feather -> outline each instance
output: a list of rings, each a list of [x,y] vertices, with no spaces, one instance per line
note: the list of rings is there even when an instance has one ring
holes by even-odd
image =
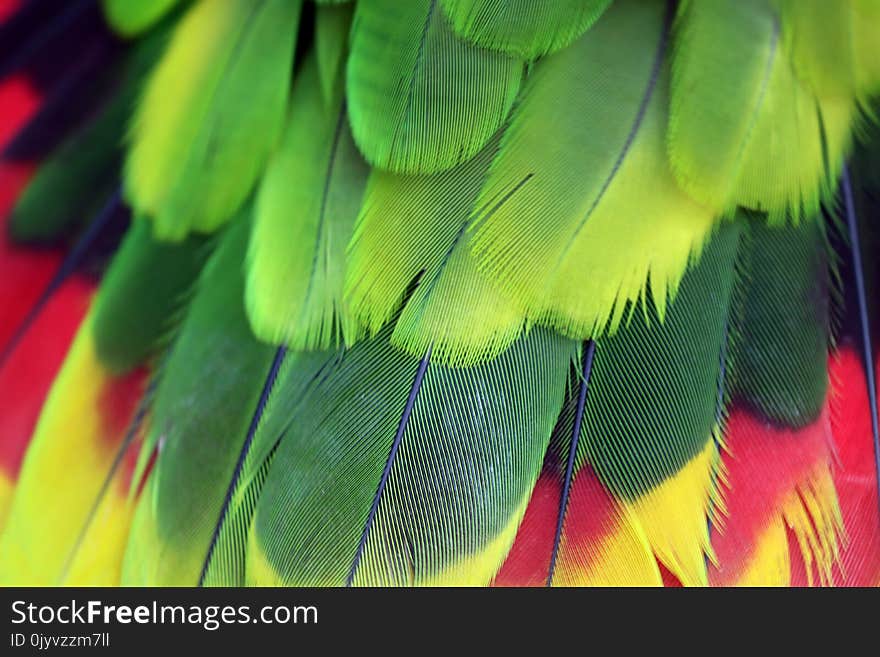
[[[551,440],[545,475],[555,480],[556,504],[551,513],[554,529],[542,543],[546,552],[534,558],[524,575],[531,581],[557,585],[660,585],[661,575],[656,559],[685,585],[699,585],[707,582],[706,557],[711,555],[707,525],[719,513],[721,472],[717,441],[725,399],[725,376],[736,262],[741,225],[725,224],[711,242],[699,264],[684,276],[679,294],[662,324],[650,303],[645,316],[636,315],[613,336],[604,336],[584,346],[582,362]],[[509,576],[520,569],[518,564],[508,563],[500,575]]]
[[[2,584],[651,586],[870,585],[880,583],[880,446],[875,363],[877,158],[872,94],[880,90],[878,0],[666,0],[546,0],[539,9],[521,0],[318,1],[316,8],[299,0],[82,1],[33,0],[0,22],[0,68],[22,74],[0,85],[0,145],[18,130],[3,156],[38,157],[60,144],[20,203],[0,255],[0,397],[12,402],[0,417],[0,578]],[[0,212],[4,213],[33,165],[0,162]],[[104,260],[129,212],[122,197],[133,206],[134,222],[106,272]],[[56,242],[71,250],[26,254],[23,242]],[[39,94],[45,97],[39,115],[20,131]],[[114,193],[125,148],[122,191]],[[137,78],[153,67],[142,93]]]
[[[242,475],[247,467],[251,447],[261,423],[280,370],[284,362],[287,352],[286,348],[282,346],[277,349],[251,421],[225,496],[200,573],[198,582],[199,586],[203,586],[209,574],[209,570],[212,566],[216,566],[215,553],[219,544],[221,532],[227,527],[227,520],[230,516],[230,511],[235,514],[234,500]]]
[[[823,407],[827,389],[827,356],[829,348],[829,311],[831,283],[829,275],[828,246],[821,226],[816,220],[803,223],[797,228],[780,229],[768,228],[761,218],[752,218],[744,238],[748,243],[742,250],[739,263],[749,287],[742,292],[743,317],[738,330],[740,348],[735,352],[735,373],[732,393],[768,420],[796,428],[814,422]]]
[[[243,264],[250,224],[246,209],[226,230],[204,270],[159,379],[151,415],[151,430],[146,436],[134,479],[139,482],[149,460],[155,456],[155,462],[137,507],[123,564],[122,583],[128,585],[197,584],[212,537],[213,529],[224,500],[226,489],[273,358],[273,347],[259,343],[250,332],[244,309],[244,281]]]
[[[724,484],[725,513],[713,526],[711,542],[715,559],[708,572],[712,585],[789,586],[792,581],[793,564],[817,575],[816,580],[828,581],[831,566],[843,537],[836,497],[832,494],[815,496],[817,482],[828,482],[830,461],[828,414],[826,407],[813,423],[797,428],[767,423],[765,419],[739,404],[734,404],[726,425],[723,461],[726,474]],[[791,555],[785,527],[796,527],[805,545],[803,554],[798,545]],[[804,505],[811,496],[822,501],[822,505],[811,509]]]
[[[451,369],[431,363],[429,352],[419,359],[388,346],[388,330],[344,354],[296,406],[274,455],[252,522],[248,558],[248,578],[251,583],[326,584],[486,584],[498,569],[511,544],[540,467],[554,419],[560,407],[572,350],[569,342],[538,329],[515,344],[495,360],[469,369]]]
[[[144,76],[158,55],[164,42],[164,33],[152,34],[135,47],[127,59],[119,86],[111,98],[82,126],[72,134],[40,166],[35,176],[17,200],[10,226],[14,240],[22,242],[37,242],[54,241],[77,229],[84,219],[93,215],[118,184],[119,169],[122,159],[125,125]]]
[[[245,201],[282,130],[301,4],[300,0],[262,0],[258,2],[232,1],[195,3],[180,21],[169,45],[150,78],[133,120],[131,142],[125,167],[125,197],[139,214],[153,219],[158,238],[181,241],[189,232],[211,232],[226,222]],[[168,102],[169,89],[175,90],[175,102]]]
[[[858,14],[875,10],[876,2],[857,0],[846,0],[830,3],[819,0],[773,0],[781,17],[783,43],[799,78],[818,96],[845,97],[855,97],[861,93],[857,80],[863,76],[857,60],[856,22],[867,18]],[[815,46],[821,42],[821,49]],[[875,44],[874,53],[878,52]]]
[[[347,71],[347,97],[353,136],[368,162],[373,166],[399,173],[430,173],[447,169],[475,155],[488,141],[505,119],[519,90],[523,66],[519,59],[472,46],[458,39],[452,31],[436,0],[414,0],[404,3],[388,0],[365,0],[356,6]]]
[[[713,527],[712,544],[716,557],[709,575],[713,584],[787,585],[796,583],[801,572],[804,584],[829,583],[843,540],[841,514],[831,478],[832,453],[828,405],[828,362],[833,266],[823,226],[815,219],[785,228],[769,228],[762,217],[744,215],[745,231],[737,265],[743,283],[737,291],[739,312],[734,331],[730,382],[731,409],[724,436],[725,514]]]
[[[555,586],[661,586],[661,574],[644,532],[631,510],[612,497],[589,466],[584,466],[572,483],[566,515],[564,539],[560,544],[564,558],[558,556],[551,583]],[[514,543],[504,565],[493,582],[495,586],[542,586],[547,585],[561,499],[560,478],[553,470],[544,472],[538,481]]]
[[[349,4],[342,5],[329,3],[317,6],[315,21],[315,50],[322,93],[325,101],[330,106],[333,102],[337,85],[344,76],[348,41],[354,8]]]
[[[609,6],[612,0],[551,0],[538,4],[524,0],[501,2],[497,0],[441,0],[441,5],[457,33],[463,38],[479,46],[503,52],[526,59],[534,59],[567,46],[591,26]]]
[[[821,201],[831,198],[833,190],[832,180],[842,161],[852,116],[847,109],[852,103],[843,103],[841,115],[836,101],[820,102],[799,82],[783,49],[779,18],[771,8],[771,0],[749,0],[745,2],[712,1],[681,3],[676,25],[668,141],[670,161],[678,183],[693,197],[718,212],[730,213],[737,205],[768,212],[771,223],[816,216]],[[831,139],[823,138],[823,127],[837,136]]]
[[[862,350],[867,397],[871,401],[869,408],[874,451],[875,472],[880,492],[880,421],[878,417],[877,403],[873,401],[878,399],[875,375],[874,356],[867,295],[858,222],[852,188],[848,171],[844,169],[841,181],[844,210],[846,215],[847,231],[851,248],[852,268],[859,320],[859,334]],[[878,511],[880,511],[880,495],[878,495]]]
[[[297,409],[308,389],[328,376],[341,351],[334,356],[331,352],[289,352],[279,347],[263,389],[263,393],[238,456],[236,467],[229,482],[224,503],[215,525],[211,545],[204,560],[199,584],[207,586],[244,586],[247,582],[248,540],[255,508],[280,441],[287,429],[292,412]]]
[[[856,69],[855,78],[858,91],[863,94],[876,95],[880,90],[880,52],[878,52],[878,43],[877,34],[880,29],[880,4],[875,0],[850,0],[853,12],[852,33],[855,65]]]
[[[119,467],[133,440],[126,429],[143,393],[146,374],[143,364],[154,350],[182,287],[200,264],[199,246],[158,246],[151,240],[147,223],[137,222],[110,270],[95,303],[83,324],[45,405],[23,464],[4,544],[0,548],[10,559],[10,569],[0,575],[12,583],[39,569],[42,583],[113,584],[117,582],[133,504],[128,495],[129,470]],[[56,334],[64,329],[65,322],[77,323],[89,305],[92,286],[71,275],[81,247],[69,255],[24,325],[27,329],[0,374],[3,378],[23,370],[17,360],[31,353],[32,361],[26,365],[27,376],[36,376],[43,367],[52,367],[54,349],[65,343],[56,340],[49,350],[42,344],[35,355],[34,340],[45,342],[48,321]],[[5,454],[15,473],[31,426],[22,426],[6,436]],[[99,217],[79,244],[95,239],[105,221]],[[22,404],[23,415],[3,418],[27,422],[28,403]],[[159,273],[151,277],[142,274],[158,266]],[[47,479],[54,483],[49,491],[43,484]],[[104,216],[111,214],[115,204],[111,203]]]
[[[102,209],[90,222],[55,270],[44,288],[15,329],[10,338],[0,351],[0,365],[2,365],[14,350],[56,292],[86,261],[92,250],[98,246],[103,232],[112,226],[114,222],[127,220],[127,210],[121,204],[118,191],[105,202]]]
[[[102,7],[105,18],[114,31],[126,37],[133,37],[139,35],[149,29],[170,12],[179,4],[181,0],[137,0],[133,2],[129,0],[102,0]]]
[[[474,158],[445,172],[428,176],[408,176],[373,170],[350,248],[345,294],[355,315],[375,335],[405,303],[391,338],[392,343],[419,357],[430,347],[433,361],[450,365],[471,365],[496,356],[513,342],[523,330],[524,318],[515,306],[490,280],[479,273],[470,249],[470,236],[467,230],[469,213],[497,147],[497,139],[491,142]],[[413,292],[412,283],[417,280],[418,284]]]
[[[839,499],[846,542],[842,544],[840,558],[836,575],[836,584],[844,586],[880,586],[880,521],[877,473],[871,423],[872,414],[877,402],[868,396],[863,362],[856,349],[844,345],[831,360],[829,376],[833,392],[829,396],[831,431],[834,441],[836,459],[832,463],[834,485]]]
[[[0,398],[6,400],[0,420],[0,487],[4,492],[0,492],[0,533],[9,507],[24,455],[53,382],[59,371],[78,328],[88,310],[95,285],[83,276],[74,276],[65,282],[47,303],[28,331],[0,368]]]
[[[102,484],[103,477],[110,467],[143,391],[145,374],[141,369],[119,378],[108,374],[98,359],[92,334],[90,318],[86,318],[50,392],[22,466],[14,498],[0,542],[0,581],[7,585],[25,583],[47,585],[71,584],[108,585],[117,583],[122,550],[128,533],[131,510],[126,491],[121,486],[115,495],[106,496],[99,520],[92,526],[88,541],[72,564],[67,562],[70,549],[76,542]]]
[[[719,502],[717,484],[719,474],[716,439],[724,397],[724,374],[727,349],[730,301],[735,280],[734,267],[740,229],[737,224],[725,225],[713,239],[699,264],[684,277],[678,297],[661,323],[652,303],[644,316],[636,316],[615,335],[598,339],[587,375],[579,379],[577,403],[562,424],[552,445],[561,462],[571,462],[560,474],[564,499],[566,490],[577,488],[581,470],[593,471],[624,511],[617,511],[612,527],[622,527],[632,537],[643,536],[660,561],[685,584],[705,584],[705,554],[709,551],[706,519],[712,517]],[[574,498],[559,508],[557,567],[566,573],[563,581],[573,583],[587,579],[597,557],[596,548],[575,548],[579,541],[568,537],[566,516],[583,517],[590,510],[573,508]],[[632,547],[628,551],[635,564],[644,558]]]
[[[19,163],[10,163],[0,160],[0,221],[2,228],[0,243],[0,305],[5,310],[0,316],[0,351],[5,348],[51,278],[61,259],[61,255],[49,250],[33,253],[24,250],[11,239],[9,225],[10,211],[19,195],[33,174],[33,165]],[[0,146],[5,144],[36,110],[40,99],[35,90],[22,78],[11,78],[0,83],[0,102],[5,110],[0,125]]]
[[[699,253],[715,221],[710,211],[692,202],[676,186],[666,162],[664,139],[667,74],[663,65],[666,40],[663,3],[615,2],[591,30],[569,47],[536,63],[476,205],[473,244],[479,269],[498,284],[510,299],[519,304],[530,320],[544,322],[567,335],[586,338],[617,329],[629,302],[652,295],[662,319],[667,297],[672,297],[689,262]],[[623,40],[636,46],[622,51],[614,46]],[[614,248],[621,236],[626,235],[627,249]]]
[[[322,96],[316,57],[312,55],[307,57],[294,85],[288,121],[280,146],[270,161],[257,195],[254,220],[247,257],[246,305],[254,334],[262,340],[274,344],[284,343],[295,349],[317,349],[352,343],[359,337],[360,327],[342,298],[346,264],[345,249],[351,237],[369,171],[351,139],[342,92],[342,80],[336,80],[332,101],[325,106]]]
[[[203,238],[191,237],[180,243],[164,243],[156,241],[152,235],[152,228],[148,221],[142,219],[134,221],[125,239],[103,279],[95,305],[93,323],[95,349],[102,364],[111,372],[118,374],[128,372],[146,362],[160,350],[187,300],[191,287],[211,250],[212,244]]]

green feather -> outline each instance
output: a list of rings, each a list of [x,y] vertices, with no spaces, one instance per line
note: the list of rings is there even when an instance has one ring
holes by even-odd
[[[496,359],[473,368],[450,369],[391,348],[387,330],[372,340],[361,343],[328,365],[293,412],[272,460],[253,519],[248,566],[250,583],[322,584],[341,585],[488,582],[507,552],[537,476],[565,388],[574,344],[540,329],[533,332]]]
[[[429,173],[446,169],[475,155],[488,141],[505,119],[519,89],[523,66],[520,59],[474,47],[462,41],[453,33],[436,0],[365,0],[357,3],[347,70],[347,94],[353,134],[366,159],[374,166],[396,172]]]
[[[880,41],[877,37],[880,32],[880,3],[875,0],[850,0],[853,13],[852,31],[853,36],[854,60],[856,70],[855,77],[859,96],[866,94],[876,96],[880,91]]]
[[[182,0],[102,0],[102,6],[105,18],[112,28],[118,33],[127,37],[133,37],[139,35],[154,25],[178,5]]]
[[[677,180],[688,193],[717,212],[731,214],[738,205],[767,212],[772,224],[816,215],[821,201],[830,198],[844,155],[849,146],[848,135],[855,105],[848,99],[816,99],[798,80],[782,45],[779,19],[771,7],[771,0],[746,0],[742,2],[710,0],[682,3],[678,14],[673,66],[669,134],[669,158]]]
[[[280,366],[252,441],[239,455],[242,465],[238,476],[230,481],[229,504],[225,514],[217,519],[217,539],[205,562],[203,584],[209,586],[242,586],[246,584],[248,541],[253,515],[274,456],[278,443],[289,427],[291,417],[298,410],[306,392],[322,377],[332,371],[332,366],[344,352],[312,352],[287,352]]]
[[[829,321],[830,288],[828,246],[819,220],[804,221],[798,227],[768,228],[759,217],[752,217],[745,235],[741,265],[747,287],[739,294],[743,300],[743,321],[738,330],[738,348],[734,355],[736,392],[745,402],[771,421],[795,427],[806,426],[818,417],[824,404],[828,385],[827,363],[830,344]]]
[[[516,305],[503,296],[492,282],[477,271],[466,229],[469,215],[497,147],[496,138],[471,160],[445,172],[428,176],[408,176],[373,170],[350,249],[346,288],[352,310],[373,333],[379,331],[406,301],[390,341],[417,356],[431,347],[433,361],[451,365],[474,364],[495,356],[512,343],[522,331],[524,320]],[[419,284],[407,299],[407,294],[417,279]]]
[[[301,5],[300,0],[230,0],[226,2],[198,2],[183,16],[165,53],[151,77],[133,120],[132,138],[125,169],[125,195],[138,214],[154,219],[156,233],[161,239],[182,240],[189,232],[212,232],[228,220],[245,201],[282,131]]]
[[[527,0],[441,0],[442,7],[458,34],[463,38],[479,46],[504,52],[527,59],[534,59],[567,46],[589,28],[610,5],[611,0],[546,0],[539,2]]]
[[[251,333],[243,306],[244,282],[243,267],[249,224],[243,216],[230,225],[202,274],[196,294],[161,373],[150,420],[150,426],[134,481],[140,481],[146,460],[157,450],[156,461],[137,506],[123,567],[123,584],[196,584],[237,459],[273,357],[272,347],[258,343]]]
[[[294,348],[312,349],[354,343],[361,330],[342,298],[346,259],[345,249],[351,237],[369,170],[353,143],[348,127],[340,80],[335,84],[332,102],[327,106],[323,101],[316,58],[309,55],[301,70],[292,94],[288,123],[279,149],[269,163],[257,197],[253,229],[247,258],[248,270],[246,297],[248,312],[257,338],[276,344],[285,343]]]
[[[577,456],[577,465],[589,462],[613,494],[622,499],[633,500],[673,476],[711,441],[720,417],[719,383],[727,344],[735,264],[740,228],[736,223],[725,223],[711,241],[699,264],[684,277],[675,302],[668,309],[664,321],[660,322],[655,306],[650,302],[645,315],[637,314],[617,334],[597,341]]]
[[[855,17],[852,0],[839,0],[835,2],[824,0],[772,0],[779,12],[782,25],[782,41],[799,78],[818,96],[855,96],[857,92],[856,78],[857,74],[853,36],[853,22]]]
[[[661,316],[688,265],[700,251],[714,224],[713,213],[692,201],[678,188],[666,163],[665,142],[667,76],[663,65],[666,39],[664,4],[622,0],[615,2],[590,31],[569,47],[538,61],[531,73],[476,204],[473,245],[480,270],[502,288],[532,322],[543,322],[573,337],[585,338],[617,329],[628,303],[652,295]]]
[[[95,304],[93,326],[96,350],[103,364],[114,374],[124,373],[146,361],[163,346],[189,296],[190,289],[211,250],[211,244],[203,238],[192,237],[177,245],[157,241],[152,235],[152,227],[148,221],[142,219],[134,221],[103,279]]]
[[[344,75],[348,39],[354,8],[349,4],[326,4],[317,6],[315,21],[315,49],[322,92],[327,103],[332,103],[337,83]]]

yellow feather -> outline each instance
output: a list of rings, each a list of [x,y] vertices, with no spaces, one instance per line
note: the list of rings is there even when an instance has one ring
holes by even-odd
[[[776,518],[762,533],[757,540],[754,552],[749,559],[747,567],[735,584],[737,586],[749,587],[758,586],[788,587],[790,583],[790,557],[789,546],[784,524],[780,518]]]
[[[564,534],[560,547],[559,556],[552,584],[558,586],[633,587],[662,586],[662,579],[647,536],[632,510],[620,505],[615,525],[594,544],[582,545],[580,549],[569,544]]]
[[[105,389],[106,375],[97,357],[88,319],[79,332],[62,369],[48,397],[22,468],[15,496],[0,543],[0,582],[7,584],[47,585],[70,584],[109,585],[117,582],[132,510],[127,496],[118,492],[119,483],[114,480],[90,525],[75,559],[69,564],[68,559],[117,452],[100,412],[101,396]]]
[[[717,486],[719,470],[721,466],[718,448],[714,440],[710,440],[702,452],[693,458],[682,470],[653,490],[631,503],[631,507],[643,527],[649,542],[658,559],[686,586],[706,586],[708,582],[705,557],[713,558],[709,537],[708,519],[714,517],[718,508],[719,492]]]

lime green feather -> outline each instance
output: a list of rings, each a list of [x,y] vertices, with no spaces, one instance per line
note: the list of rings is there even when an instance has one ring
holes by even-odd
[[[315,49],[322,92],[327,103],[331,103],[334,96],[334,91],[338,82],[344,75],[348,39],[354,10],[352,5],[348,4],[342,5],[329,3],[317,6],[315,20]]]
[[[481,270],[517,302],[530,320],[545,322],[571,336],[588,337],[617,328],[629,304],[652,294],[661,317],[686,268],[699,253],[715,222],[711,211],[695,203],[678,188],[668,167],[665,149],[667,78],[664,62],[667,23],[663,3],[615,2],[591,30],[570,46],[539,61],[532,72],[475,207],[473,248]],[[622,41],[633,46],[621,50]]]
[[[197,2],[180,21],[166,52],[150,78],[133,121],[131,143],[125,170],[125,195],[137,212],[154,220],[156,233],[163,239],[180,240],[190,232],[211,232],[226,222],[247,198],[282,130],[301,4],[300,0]]]
[[[347,97],[353,134],[366,159],[374,166],[396,172],[429,173],[446,169],[475,155],[488,141],[505,119],[519,89],[523,67],[520,59],[475,47],[459,39],[451,29],[436,0],[365,0],[357,3],[347,70]]]
[[[471,238],[466,229],[469,216],[499,141],[495,139],[473,159],[445,172],[426,176],[408,176],[373,170],[350,249],[346,294],[353,311],[373,333],[382,328],[406,301],[390,341],[417,356],[431,348],[434,362],[459,365],[476,363],[495,356],[512,343],[522,331],[524,320],[516,305],[510,302],[489,279],[478,272],[469,244]],[[405,296],[417,279],[419,283],[409,298]]]
[[[127,37],[134,37],[149,29],[179,4],[182,0],[102,0],[102,6],[105,18],[112,28],[118,33]]]
[[[296,349],[313,349],[353,343],[358,338],[359,328],[342,297],[346,263],[346,248],[353,232],[369,170],[352,141],[342,96],[342,79],[335,82],[332,103],[324,105],[316,58],[311,54],[303,65],[293,89],[287,126],[279,149],[271,159],[257,195],[254,222],[247,259],[248,267],[246,303],[254,333],[262,340],[276,344],[285,343]]]
[[[155,463],[137,506],[123,566],[122,583],[130,585],[196,585],[237,460],[273,357],[273,347],[259,343],[251,333],[243,306],[244,286],[243,263],[250,223],[242,215],[228,227],[198,282],[198,289],[160,374],[151,413],[150,426],[134,481],[139,481],[146,461],[156,452]]]
[[[572,343],[543,330],[535,330],[496,359],[473,368],[449,369],[390,347],[387,330],[375,338],[361,343],[328,365],[289,416],[266,477],[252,522],[247,559],[249,584],[339,585],[486,584],[499,568],[511,544],[541,464],[566,385],[569,364],[575,353]]]
[[[567,46],[591,26],[608,7],[612,0],[545,0],[541,3],[530,0],[441,0],[442,6],[457,33],[463,38],[479,46],[508,53],[526,59],[534,59]]]
[[[180,244],[170,244],[157,241],[152,234],[152,227],[148,221],[141,219],[134,221],[105,275],[95,303],[93,325],[96,352],[102,363],[113,373],[124,373],[145,362],[163,347],[190,296],[191,288],[213,246],[207,239],[192,236]]]
[[[876,0],[839,0],[831,3],[823,0],[773,0],[779,10],[782,20],[784,43],[798,76],[818,97],[855,98],[864,106],[870,102],[869,96],[880,91],[880,3]]]
[[[818,96],[854,96],[856,92],[856,66],[853,39],[853,22],[854,16],[851,0],[839,0],[831,3],[826,0],[772,0],[778,9],[781,18],[783,43],[799,78]]]
[[[880,0],[850,0],[853,8],[853,20],[852,29],[854,56],[856,71],[856,83],[859,95],[866,94],[876,96],[880,91],[880,38],[876,35],[880,34]]]
[[[772,223],[816,214],[821,201],[829,199],[848,145],[853,103],[817,100],[798,80],[784,49],[780,21],[769,0],[746,0],[742,2],[710,1],[682,3],[679,10],[674,53],[668,145],[671,165],[679,184],[695,198],[720,213],[730,214],[738,205],[767,212]]]

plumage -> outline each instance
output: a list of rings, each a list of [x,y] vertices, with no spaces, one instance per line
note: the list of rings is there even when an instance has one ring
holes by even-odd
[[[343,344],[354,344],[362,331],[343,296],[346,261],[345,249],[351,238],[369,170],[351,138],[342,91],[343,81],[340,75],[333,83],[332,97],[325,101],[322,92],[318,61],[313,52],[306,60],[292,91],[287,127],[277,150],[270,161],[256,196],[253,225],[247,255],[248,269],[246,299],[248,313],[255,335],[266,342],[286,344],[295,349],[320,349]],[[345,43],[343,38],[337,46],[344,51]]]
[[[560,406],[572,350],[569,342],[538,329],[492,362],[463,371],[430,364],[430,352],[419,359],[389,347],[387,332],[357,347],[331,366],[320,383],[307,392],[277,448],[252,520],[248,573],[254,583],[330,584],[487,583],[507,552],[541,464],[552,424]],[[315,513],[324,518],[315,524]]]
[[[92,116],[57,147],[42,164],[37,173],[19,197],[11,218],[10,229],[15,239],[22,242],[49,242],[65,237],[96,212],[118,185],[120,165],[123,157],[123,140],[129,115],[145,75],[158,56],[165,41],[165,32],[147,36],[126,58],[117,88],[110,98],[95,110]]]
[[[450,364],[471,364],[496,356],[516,339],[524,327],[524,316],[492,281],[480,274],[470,248],[469,214],[497,145],[492,141],[482,152],[468,162],[442,173],[429,176],[404,176],[373,169],[350,248],[346,284],[346,295],[353,311],[374,334],[391,320],[401,303],[405,304],[391,336],[391,342],[417,356],[431,348],[434,360]],[[414,226],[413,216],[423,217],[421,225]],[[417,286],[411,295],[406,296],[415,281]]]
[[[483,47],[501,51],[527,59],[534,59],[565,47],[591,26],[610,4],[612,0],[551,0],[538,4],[520,0],[505,3],[497,0],[439,0],[457,33],[465,39]]]
[[[99,521],[89,529],[89,545],[79,550],[74,560],[69,559],[107,472],[112,464],[143,389],[144,373],[136,371],[122,377],[114,377],[105,370],[98,359],[88,317],[83,323],[50,392],[26,454],[0,542],[0,580],[6,585],[27,583],[44,585],[118,583],[121,549],[126,541],[131,514],[130,502],[124,484],[115,481],[116,493],[105,498]]]
[[[260,343],[251,333],[244,309],[244,282],[243,263],[250,223],[244,212],[224,231],[216,250],[202,271],[193,300],[180,324],[176,341],[158,377],[149,430],[144,440],[135,477],[138,481],[150,460],[155,459],[136,510],[122,569],[122,582],[133,586],[181,582],[196,585],[232,470],[273,357],[273,347]]]
[[[663,149],[667,94],[666,54],[669,11],[662,3],[623,2],[616,2],[593,27],[571,46],[540,61],[529,78],[474,209],[473,246],[478,268],[497,283],[533,322],[544,322],[569,335],[586,338],[617,329],[630,302],[652,297],[662,314],[689,263],[698,255],[714,224],[713,214],[687,197],[678,187],[668,169]],[[638,45],[621,53],[610,46],[622,38]],[[619,234],[628,235],[626,252],[610,247]]]
[[[768,212],[772,224],[816,215],[820,203],[832,198],[837,173],[849,143],[837,137],[838,121],[848,126],[853,116],[846,114],[851,102],[815,97],[797,76],[783,44],[787,25],[774,10],[772,0],[748,0],[744,2],[712,0],[705,2],[686,2],[679,4],[673,53],[668,148],[673,171],[682,189],[718,213],[728,213],[738,206]],[[716,47],[722,41],[727,47]]]
[[[879,92],[880,3],[875,0],[546,0],[353,0],[165,0],[56,3],[42,0],[0,11],[0,306],[0,583],[198,586],[880,586],[880,426],[876,399],[880,169]]]
[[[182,18],[158,65],[154,68],[132,121],[131,140],[125,167],[125,196],[137,212],[154,220],[157,237],[179,241],[191,232],[210,232],[224,224],[245,201],[282,129],[301,4],[300,0],[262,0],[256,3],[237,0],[195,3]],[[175,89],[175,102],[167,102],[169,89]]]
[[[475,155],[488,141],[505,119],[517,95],[523,73],[522,59],[470,46],[456,37],[436,0],[417,0],[401,3],[390,0],[367,0],[357,3],[351,35],[351,52],[348,60],[346,90],[352,130],[356,142],[370,165],[399,173],[431,173],[447,169]]]
[[[353,16],[353,6],[349,4],[339,4],[331,2],[317,7],[315,17],[315,28],[314,43],[321,88],[325,100],[328,104],[334,102],[336,87],[344,77],[349,35]]]

